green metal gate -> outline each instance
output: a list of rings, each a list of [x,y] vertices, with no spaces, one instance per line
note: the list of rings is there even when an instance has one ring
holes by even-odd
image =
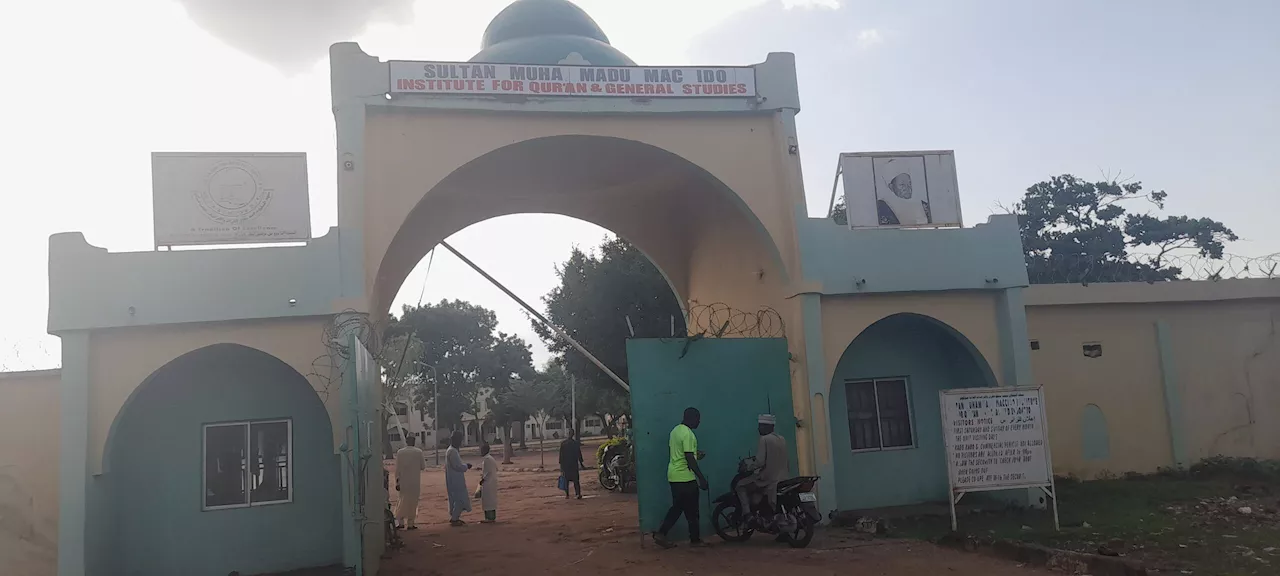
[[[789,354],[785,338],[705,338],[693,339],[629,339],[627,349],[636,447],[639,517],[642,534],[658,529],[671,503],[670,488],[666,478],[670,429],[680,423],[684,408],[692,406],[702,413],[701,425],[695,432],[706,458],[699,464],[710,484],[710,498],[728,491],[728,483],[736,472],[738,459],[754,454],[758,439],[757,415],[768,412],[777,416],[777,432],[788,441],[792,473],[798,473],[795,439],[796,422],[792,407]],[[701,522],[703,536],[711,534],[708,498],[703,496]],[[669,536],[680,539],[688,535],[682,518]]]

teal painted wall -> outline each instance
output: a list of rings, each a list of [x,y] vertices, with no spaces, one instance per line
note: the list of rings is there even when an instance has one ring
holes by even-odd
[[[995,385],[995,379],[990,367],[964,338],[936,320],[917,315],[899,314],[884,319],[870,326],[851,343],[838,362],[830,391],[832,447],[836,473],[836,490],[839,509],[848,510],[904,505],[946,500],[948,489],[938,394],[943,389]],[[910,407],[916,448],[856,453],[851,450],[845,388],[846,380],[907,376]]]
[[[822,294],[874,293],[957,290],[988,290],[1027,286],[1028,280],[1016,215],[994,215],[985,223],[970,228],[926,230],[916,229],[871,229],[851,230],[826,218],[798,218],[796,223],[804,280],[821,282]]]
[[[195,351],[158,370],[139,390],[119,417],[117,431],[108,447],[109,472],[98,478],[110,503],[111,560],[99,573],[126,576],[224,576],[233,570],[248,574],[340,563],[342,556],[339,458],[333,454],[331,428],[325,408],[306,380],[283,362],[258,351],[232,345],[218,345]],[[293,418],[293,502],[249,508],[202,511],[202,424],[213,422]]]
[[[658,528],[672,502],[666,475],[669,431],[680,423],[684,409],[692,405],[702,413],[702,424],[696,431],[700,449],[708,454],[700,465],[709,482],[711,498],[728,491],[729,482],[736,472],[739,459],[753,454],[758,441],[757,416],[770,410],[778,417],[777,432],[788,441],[792,474],[798,474],[795,438],[795,421],[791,397],[789,355],[786,339],[703,339],[691,342],[686,355],[681,358],[686,339],[628,339],[627,352],[637,454],[637,478],[640,526],[644,533]],[[704,538],[710,535],[710,514],[704,494],[702,520]],[[682,517],[670,535],[674,538],[687,538],[686,523]]]

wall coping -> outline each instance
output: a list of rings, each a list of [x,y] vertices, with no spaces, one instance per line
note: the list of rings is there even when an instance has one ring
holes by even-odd
[[[0,371],[0,381],[7,380],[15,380],[32,378],[53,377],[60,377],[61,373],[61,368],[55,369],[28,370],[18,371]]]
[[[1045,306],[1114,304],[1147,304],[1266,299],[1280,299],[1280,279],[1253,278],[1249,279],[1231,279],[1216,281],[1179,281],[1150,283],[1142,282],[1078,284],[1052,284],[1032,285],[1025,290],[1025,303],[1026,307]]]

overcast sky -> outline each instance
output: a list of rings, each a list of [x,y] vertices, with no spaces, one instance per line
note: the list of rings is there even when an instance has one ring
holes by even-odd
[[[810,214],[825,212],[838,152],[902,149],[955,149],[965,221],[970,226],[1017,198],[1027,186],[1052,174],[1129,175],[1170,192],[1169,211],[1221,219],[1243,237],[1230,251],[1253,256],[1280,251],[1280,237],[1271,221],[1280,210],[1280,33],[1280,3],[1268,0],[1196,1],[850,0],[580,0],[619,48],[641,64],[748,64],[762,61],[769,50],[797,53],[802,101],[800,140]],[[382,59],[465,60],[477,52],[482,29],[509,0],[365,0],[181,0],[13,2],[0,23],[0,53],[5,54],[0,115],[6,173],[0,215],[0,298],[11,310],[0,323],[0,369],[57,367],[58,340],[44,334],[47,309],[47,236],[58,231],[82,230],[90,242],[117,252],[152,248],[150,151],[307,151],[313,228],[318,235],[336,223],[333,136],[325,55],[331,42],[351,39]],[[552,216],[512,216],[475,225],[454,237],[453,244],[533,302],[555,285],[554,267],[574,245],[593,246],[607,233],[592,225]],[[518,307],[447,254],[439,254],[425,286],[426,301],[462,297],[497,310],[502,329],[524,335],[541,361],[547,356]],[[424,285],[424,265],[404,285],[396,304],[416,303]],[[520,230],[520,242],[503,242],[503,231]]]

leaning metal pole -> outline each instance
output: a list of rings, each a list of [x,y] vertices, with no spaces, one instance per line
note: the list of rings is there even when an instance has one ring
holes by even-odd
[[[445,241],[441,241],[440,245],[444,247],[519,304],[534,317],[588,358],[594,364],[603,371],[629,394],[630,389],[629,385],[562,329],[550,321],[473,262],[460,253]]]

